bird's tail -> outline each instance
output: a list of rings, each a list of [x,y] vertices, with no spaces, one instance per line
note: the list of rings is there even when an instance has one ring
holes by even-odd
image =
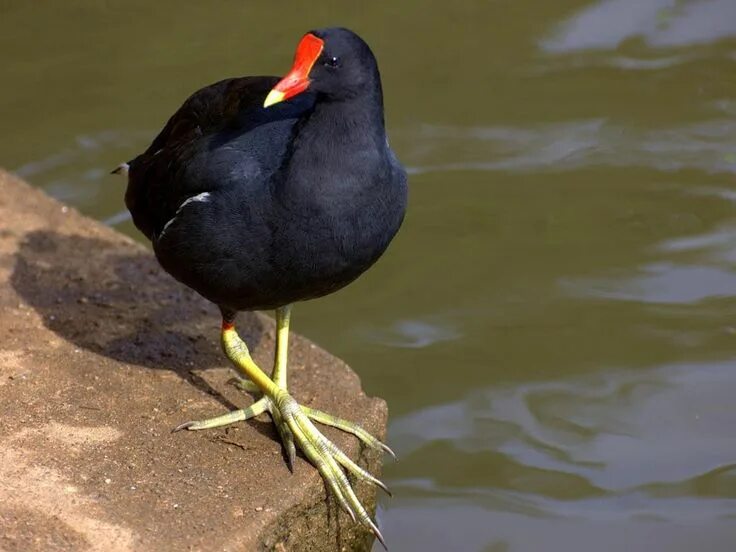
[[[110,174],[118,174],[127,177],[129,172],[129,164],[127,163],[122,163],[116,167]]]

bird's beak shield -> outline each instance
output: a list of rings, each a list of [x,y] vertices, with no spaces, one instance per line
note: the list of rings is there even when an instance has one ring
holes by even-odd
[[[264,108],[268,107],[288,99],[306,90],[309,85],[309,74],[314,64],[320,56],[324,46],[324,41],[311,33],[307,33],[298,44],[292,68],[286,76],[280,80],[267,96],[263,104]]]

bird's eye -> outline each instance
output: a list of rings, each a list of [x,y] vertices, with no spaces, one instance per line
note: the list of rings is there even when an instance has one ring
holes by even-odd
[[[339,67],[339,60],[338,58],[333,56],[331,57],[327,56],[325,60],[324,64],[326,67],[330,67],[335,68]]]

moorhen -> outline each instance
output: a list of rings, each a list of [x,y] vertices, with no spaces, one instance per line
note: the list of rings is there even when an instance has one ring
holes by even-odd
[[[114,171],[129,176],[125,200],[136,226],[151,240],[157,259],[166,271],[220,307],[222,315],[221,342],[226,355],[244,377],[237,378],[240,388],[263,396],[249,407],[206,420],[183,423],[177,429],[200,430],[238,422],[269,411],[281,437],[291,468],[297,445],[318,470],[343,508],[383,542],[383,537],[356,496],[342,468],[385,489],[384,485],[346,456],[315,427],[313,420],[351,433],[369,446],[391,452],[389,448],[356,424],[297,403],[287,390],[287,348],[291,304],[337,291],[362,275],[384,252],[402,223],[407,203],[407,177],[386,139],[381,82],[377,62],[368,45],[356,34],[344,28],[329,28],[308,32],[298,44],[292,69],[284,78],[263,76],[226,79],[201,89],[187,99],[144,153]],[[271,378],[255,364],[233,324],[238,311],[275,309],[277,329],[274,366]]]

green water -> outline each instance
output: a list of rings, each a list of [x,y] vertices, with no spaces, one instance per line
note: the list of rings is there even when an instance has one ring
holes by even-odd
[[[333,24],[353,27],[373,45],[382,70],[391,143],[411,173],[410,212],[391,250],[369,274],[339,294],[295,308],[293,327],[348,361],[360,374],[367,392],[385,397],[391,409],[390,442],[401,462],[387,465],[384,474],[396,497],[383,501],[378,517],[393,551],[730,551],[736,549],[736,6],[736,0],[602,0],[340,3],[9,1],[0,1],[0,164],[80,209],[139,239],[122,206],[123,184],[106,172],[143,149],[173,110],[193,89],[230,75],[283,73],[289,67],[295,42],[307,29]]]

